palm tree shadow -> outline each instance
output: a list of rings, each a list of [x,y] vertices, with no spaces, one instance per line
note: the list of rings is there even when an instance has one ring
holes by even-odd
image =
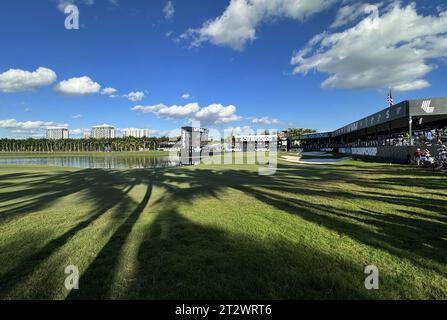
[[[0,280],[0,296],[7,295],[17,283],[21,282],[33,272],[36,267],[36,263],[44,261],[65,244],[80,231],[86,228],[115,206],[119,205],[124,211],[131,205],[131,201],[128,197],[129,192],[141,181],[141,178],[130,176],[113,176],[115,180],[116,184],[110,183],[110,180],[113,174],[104,174],[104,172],[92,170],[85,170],[78,172],[53,176],[45,180],[39,188],[27,190],[23,196],[27,198],[30,194],[33,196],[31,201],[28,201],[26,205],[21,204],[15,210],[7,212],[10,217],[18,217],[32,213],[26,210],[35,210],[51,206],[53,202],[63,197],[83,190],[83,200],[92,204],[93,208],[79,221],[72,227],[56,237],[52,239],[37,251],[23,258],[20,263],[1,275]],[[63,180],[65,185],[72,186],[62,191],[53,182]],[[52,193],[39,193],[43,190],[52,190]]]
[[[323,207],[311,203],[302,197],[325,194],[329,199],[339,197],[347,199],[361,198],[367,200],[377,200],[377,196],[353,194],[349,191],[324,190],[325,180],[359,182],[348,170],[327,169],[323,175],[319,170],[282,166],[275,177],[259,177],[255,171],[235,170],[214,171],[202,168],[195,170],[181,168],[154,170],[120,171],[86,170],[43,179],[30,184],[29,191],[14,191],[0,195],[0,200],[7,201],[18,197],[19,205],[8,211],[8,219],[52,206],[57,199],[83,190],[86,200],[96,204],[87,217],[1,277],[0,282],[1,292],[6,292],[34,270],[35,266],[29,261],[42,261],[51,255],[75,234],[88,226],[110,209],[118,205],[126,215],[114,223],[115,231],[81,277],[81,289],[70,293],[68,299],[113,298],[112,287],[119,270],[119,259],[133,228],[149,204],[154,187],[163,188],[167,193],[153,204],[162,208],[145,232],[137,254],[135,278],[120,293],[120,297],[149,299],[236,298],[330,298],[334,297],[355,298],[374,297],[374,293],[365,291],[363,284],[363,266],[285,241],[262,242],[240,234],[229,234],[222,229],[193,222],[178,208],[179,204],[192,203],[198,197],[219,197],[220,191],[229,188],[243,192],[263,203],[287,213],[299,216],[308,221],[349,236],[366,245],[383,249],[399,257],[406,257],[419,264],[420,256],[443,264],[446,260],[446,252],[438,238],[446,226],[432,221],[419,222],[401,218],[382,216],[376,212],[361,207],[356,213],[361,218],[349,216],[329,204]],[[405,242],[415,230],[420,232],[437,231],[435,237],[423,235],[425,241],[439,253],[419,247],[412,248]],[[146,189],[139,204],[128,197],[128,193],[138,184],[144,184]],[[358,219],[363,223],[382,228],[382,235],[341,218]],[[415,204],[416,199],[401,199],[400,205]],[[305,183],[313,183],[314,189],[306,188]],[[294,174],[301,178],[298,187]],[[260,187],[275,192],[260,191]],[[442,199],[437,202],[442,207]]]
[[[110,286],[113,282],[114,277],[116,270],[115,266],[117,265],[119,256],[129,234],[130,234],[133,227],[148,204],[152,194],[153,184],[149,183],[143,198],[136,208],[127,216],[101,251],[99,252],[94,261],[83,275],[80,281],[83,284],[82,291],[72,291],[67,298],[68,299],[90,298],[101,299],[107,298],[107,294],[109,294]],[[100,291],[98,296],[98,288],[102,288],[105,289]]]
[[[273,241],[269,243],[256,241],[243,235],[228,234],[222,229],[198,224],[189,220],[174,208],[170,208],[159,215],[146,234],[146,239],[140,247],[138,257],[139,273],[134,285],[127,293],[130,298],[151,299],[294,299],[331,298],[335,296],[362,298],[368,297],[368,293],[363,286],[363,274],[361,268],[346,261],[338,260],[309,248],[299,247],[287,242]],[[330,273],[327,266],[331,266]]]

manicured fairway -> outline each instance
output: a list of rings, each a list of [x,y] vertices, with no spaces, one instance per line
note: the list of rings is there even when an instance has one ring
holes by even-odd
[[[433,299],[447,298],[447,179],[445,175],[411,167],[355,162],[326,166],[293,165],[281,161],[276,175],[260,177],[255,165],[221,166],[201,166],[166,169],[117,171],[107,170],[83,170],[35,167],[0,167],[0,298],[70,298],[137,298],[152,299],[175,298],[390,298],[394,299],[413,298]],[[81,275],[79,290],[70,292],[64,288],[64,270],[67,265],[78,265]],[[364,288],[364,267],[375,264],[380,270],[380,290],[369,291]]]

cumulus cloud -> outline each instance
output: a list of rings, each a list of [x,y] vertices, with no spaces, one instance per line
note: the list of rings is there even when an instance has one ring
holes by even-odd
[[[145,113],[151,113],[163,118],[174,119],[188,119],[200,121],[204,124],[219,124],[232,122],[240,120],[242,118],[236,114],[236,107],[232,105],[226,106],[219,104],[212,104],[206,107],[201,108],[198,103],[189,103],[185,105],[176,105],[168,106],[163,104],[142,106],[144,105],[138,105],[132,108],[133,111],[137,111]]]
[[[196,103],[190,103],[183,106],[174,105],[169,107],[166,106],[157,111],[157,115],[164,117],[171,118],[185,118],[189,117],[200,109],[198,104]]]
[[[190,99],[191,97],[192,96],[188,93],[186,93],[182,95],[181,98],[184,99]]]
[[[354,26],[340,32],[332,33],[323,33],[316,36],[301,50],[293,55],[291,62],[294,67],[294,74],[305,74],[312,70],[330,75],[321,85],[325,88],[352,88],[357,89],[380,88],[391,86],[398,91],[406,91],[426,88],[431,84],[423,78],[437,67],[433,63],[433,59],[442,59],[447,57],[447,10],[442,11],[435,15],[424,15],[417,12],[415,3],[403,7],[398,1],[381,10],[383,15],[375,19],[371,16],[365,18]],[[342,24],[343,19],[339,19],[338,25]]]
[[[200,108],[197,103],[191,103],[183,106],[175,105],[169,106],[162,104],[155,105],[149,106],[143,106],[139,105],[132,108],[133,111],[139,111],[145,113],[152,113],[160,117],[175,119],[188,118],[193,116]]]
[[[172,19],[175,13],[175,9],[171,1],[168,1],[164,8],[163,9],[163,13],[166,19]]]
[[[22,122],[18,121],[15,119],[8,119],[4,120],[0,120],[0,128],[12,129],[12,130],[25,132],[34,131],[40,129],[46,129],[52,127],[68,127],[68,125],[54,122],[34,121],[28,121]]]
[[[124,97],[131,101],[136,102],[143,100],[145,96],[145,93],[140,91],[136,91],[138,92],[131,92],[126,95],[124,95]]]
[[[59,94],[69,96],[84,96],[99,93],[102,87],[96,82],[95,82],[90,78],[86,76],[77,78],[73,78],[66,80],[62,81],[55,86],[54,90]]]
[[[74,114],[76,115],[72,115],[73,120],[74,119],[78,119],[82,118],[82,115],[80,114]]]
[[[221,104],[212,104],[202,109],[196,113],[195,118],[203,123],[210,124],[230,123],[231,122],[239,121],[242,118],[236,114],[236,107],[233,105],[226,106],[226,107]]]
[[[108,88],[104,88],[101,92],[102,95],[114,95],[117,91],[117,89],[110,87],[106,87]]]
[[[5,72],[0,74],[0,91],[9,93],[12,92],[16,92],[34,90],[39,88],[45,86],[49,85],[55,81],[57,77],[55,72],[50,69],[42,67],[40,67],[34,71],[29,71],[18,69],[10,69]]]
[[[253,124],[262,124],[266,125],[279,124],[280,122],[279,120],[272,118],[268,117],[256,118],[258,117],[254,117],[250,119]]]
[[[302,21],[314,14],[322,11],[340,0],[278,0],[274,1],[268,0],[232,0],[222,15],[214,19],[206,21],[200,28],[194,29],[190,29],[182,35],[182,38],[191,40],[191,47],[199,46],[204,42],[209,42],[215,45],[228,46],[236,50],[244,50],[246,43],[255,41],[257,29],[264,21],[281,18],[289,18]]]

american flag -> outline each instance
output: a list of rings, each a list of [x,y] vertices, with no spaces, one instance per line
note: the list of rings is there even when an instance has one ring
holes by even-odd
[[[390,87],[387,100],[388,102],[388,104],[390,108],[394,105],[394,101],[392,95],[391,89]]]

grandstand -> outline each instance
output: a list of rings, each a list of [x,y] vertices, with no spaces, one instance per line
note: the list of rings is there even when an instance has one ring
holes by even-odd
[[[326,132],[304,135],[292,143],[307,151],[333,151],[358,157],[372,157],[377,160],[403,163],[410,160],[414,151],[418,147],[426,148],[434,152],[439,145],[447,143],[447,98],[431,98],[405,101],[347,125],[332,132]]]

